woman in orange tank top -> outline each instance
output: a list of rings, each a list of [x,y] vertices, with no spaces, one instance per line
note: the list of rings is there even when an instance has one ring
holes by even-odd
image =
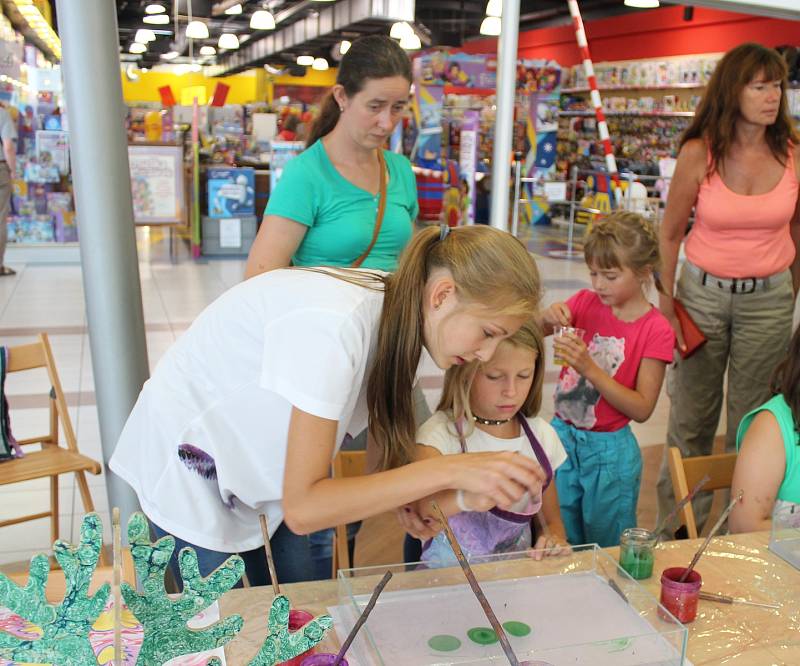
[[[667,382],[671,403],[666,445],[679,447],[685,457],[710,454],[719,423],[723,399],[723,381],[727,371],[726,425],[725,450],[734,451],[736,430],[742,417],[769,397],[769,375],[787,350],[791,332],[795,295],[800,284],[800,205],[800,141],[787,108],[787,67],[780,54],[759,44],[745,43],[729,51],[717,65],[691,125],[684,134],[660,232],[660,245],[663,267],[660,308],[676,330],[679,351],[686,351],[683,336],[675,315],[675,297],[681,301],[708,341],[686,359],[677,354]],[[658,484],[659,515],[666,515],[675,503],[665,457]],[[693,501],[699,531],[707,518],[712,493],[703,493]],[[685,240],[685,258],[677,285],[675,279],[680,247]],[[693,207],[696,219],[686,236]]]

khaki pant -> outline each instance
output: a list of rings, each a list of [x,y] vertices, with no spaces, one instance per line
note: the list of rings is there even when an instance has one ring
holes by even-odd
[[[766,400],[770,396],[769,381],[773,370],[786,353],[791,335],[794,300],[791,277],[788,270],[770,279],[769,285],[749,293],[736,293],[720,288],[712,279],[704,286],[699,276],[684,265],[677,286],[677,296],[709,341],[687,359],[678,358],[667,374],[667,391],[671,400],[666,446],[677,446],[685,457],[710,455],[722,407],[724,373],[728,372],[726,409],[727,417],[726,452],[735,450],[736,431],[743,416]],[[658,484],[658,521],[671,511],[675,502],[665,449]],[[699,532],[707,519],[714,493],[702,492],[692,502]],[[666,527],[663,537],[671,538],[675,525]]]
[[[10,210],[12,187],[10,169],[5,161],[0,161],[0,267],[4,266],[4,257],[7,241],[7,220]]]

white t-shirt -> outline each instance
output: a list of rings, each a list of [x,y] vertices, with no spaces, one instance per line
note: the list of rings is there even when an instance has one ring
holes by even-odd
[[[453,422],[449,415],[442,411],[437,411],[418,429],[416,441],[421,444],[433,447],[445,455],[461,453],[461,445]],[[471,453],[511,451],[520,453],[536,461],[536,456],[526,434],[522,431],[519,437],[508,439],[498,438],[475,427],[465,439],[467,452]],[[551,425],[539,416],[527,418],[528,424],[539,442],[554,472],[566,460],[567,456],[559,437]],[[511,510],[521,512],[528,505],[528,496],[522,498]]]
[[[315,416],[338,421],[337,449],[345,434],[355,435],[367,427],[366,385],[375,350],[384,293],[311,271],[279,270],[254,277],[230,289],[207,307],[162,358],[151,377],[145,384],[120,437],[109,467],[133,487],[147,516],[163,529],[197,546],[224,552],[251,550],[262,545],[258,513],[266,513],[271,535],[283,521],[282,496],[288,429],[292,405]],[[205,478],[179,458],[179,446],[189,444],[213,458],[217,478]]]

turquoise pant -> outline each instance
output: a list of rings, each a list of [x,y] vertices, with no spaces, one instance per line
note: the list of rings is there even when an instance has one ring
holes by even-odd
[[[617,546],[623,529],[637,526],[637,504],[641,478],[642,462],[639,446],[629,426],[613,432],[597,432],[578,429],[556,417],[551,421],[567,453],[567,459],[556,471],[555,478],[561,514],[569,544],[596,543],[602,547]]]

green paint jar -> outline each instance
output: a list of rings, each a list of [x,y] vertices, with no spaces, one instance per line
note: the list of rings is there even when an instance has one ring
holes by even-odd
[[[631,577],[637,580],[647,579],[652,576],[654,561],[654,550],[657,540],[657,535],[649,530],[637,527],[624,530],[621,536],[620,545],[619,564]]]

